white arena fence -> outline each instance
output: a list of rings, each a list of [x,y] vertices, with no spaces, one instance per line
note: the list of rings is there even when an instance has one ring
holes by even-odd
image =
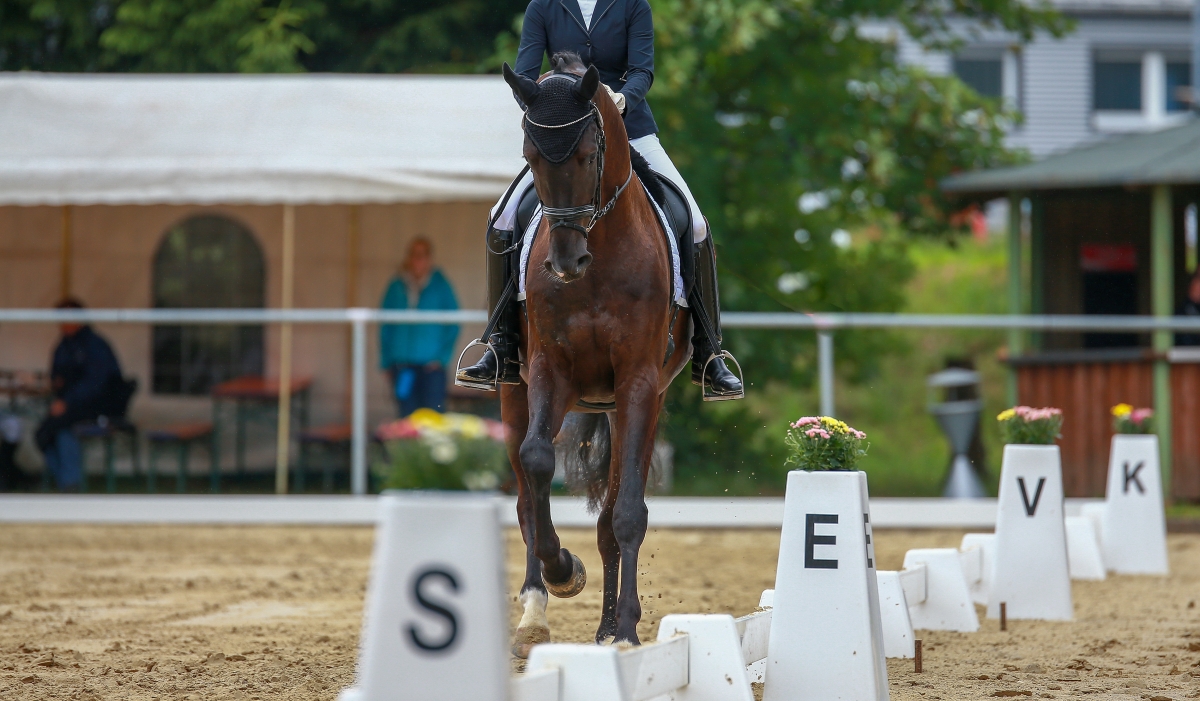
[[[351,492],[360,495],[367,492],[367,326],[381,324],[479,324],[488,321],[485,310],[433,311],[389,311],[366,308],[331,308],[327,309],[88,309],[82,310],[0,309],[0,323],[108,323],[166,325],[213,325],[320,324],[349,325],[352,330]],[[982,329],[1054,332],[1087,331],[1136,332],[1200,332],[1200,318],[1139,316],[1067,315],[955,315],[867,313],[725,312],[721,318],[726,329],[765,329],[815,331],[818,338],[818,364],[822,414],[834,415],[833,393],[834,381],[833,333],[842,329]]]

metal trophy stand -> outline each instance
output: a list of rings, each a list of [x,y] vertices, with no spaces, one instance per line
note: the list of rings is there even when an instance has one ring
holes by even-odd
[[[953,458],[942,496],[949,498],[981,498],[989,496],[967,455],[978,426],[982,403],[980,399],[946,399],[958,395],[965,394],[964,390],[974,389],[977,397],[980,377],[977,372],[960,368],[950,368],[930,376],[927,381],[930,397],[929,412],[935,417],[950,443],[953,453]]]

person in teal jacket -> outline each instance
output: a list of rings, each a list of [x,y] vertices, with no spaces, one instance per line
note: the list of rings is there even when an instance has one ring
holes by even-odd
[[[450,363],[459,331],[458,325],[420,324],[416,325],[382,325],[380,331],[381,367],[388,373],[401,418],[420,408],[428,408],[443,412],[446,393],[446,368]],[[433,265],[432,244],[423,236],[412,241],[401,269],[388,285],[381,305],[384,310],[420,309],[425,310],[455,310],[459,307],[453,289],[443,273]]]

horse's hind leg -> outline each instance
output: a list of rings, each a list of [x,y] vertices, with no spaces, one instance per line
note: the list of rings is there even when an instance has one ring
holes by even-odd
[[[613,532],[620,549],[620,592],[617,600],[615,642],[639,643],[637,628],[642,612],[637,589],[639,550],[646,534],[648,512],[645,502],[645,487],[662,399],[658,392],[656,367],[653,371],[631,377],[619,384],[617,396],[617,421],[613,436],[614,456],[619,462],[619,486],[612,519]]]
[[[520,446],[528,427],[527,389],[525,385],[501,385],[502,418],[506,427],[506,445],[509,458],[514,471],[518,491],[517,514],[522,536],[526,546],[526,575],[520,590],[519,599],[523,607],[523,613],[514,636],[511,652],[516,657],[526,659],[533,645],[550,641],[550,634],[546,611],[548,596],[541,575],[541,564],[534,551],[535,538],[534,527],[533,496],[520,461]]]

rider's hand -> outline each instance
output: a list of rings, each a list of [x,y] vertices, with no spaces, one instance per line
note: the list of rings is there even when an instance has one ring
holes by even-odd
[[[615,104],[621,114],[625,114],[626,104],[625,96],[622,93],[613,91],[607,84],[601,83],[608,94]]]

